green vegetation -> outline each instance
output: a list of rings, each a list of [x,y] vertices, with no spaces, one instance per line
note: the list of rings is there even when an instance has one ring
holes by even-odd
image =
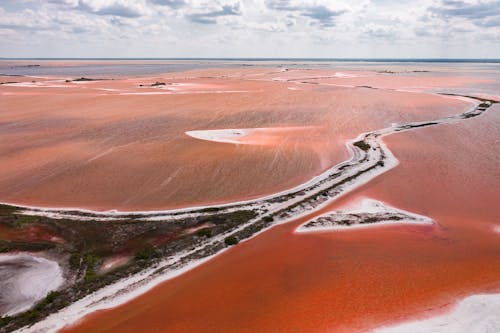
[[[41,317],[42,312],[47,308],[52,305],[52,304],[60,295],[61,294],[57,291],[52,291],[48,293],[46,297],[37,303],[32,309],[28,311],[23,313],[21,316],[25,321],[31,322]],[[8,324],[13,318],[11,317],[6,317],[9,318],[8,320],[4,325]],[[0,327],[2,326],[1,324]]]
[[[224,243],[228,246],[230,246],[238,244],[239,240],[235,237],[233,236],[229,236],[224,239]]]
[[[17,208],[13,206],[5,205],[0,204],[0,215],[8,215],[14,213],[17,209]]]
[[[274,218],[271,216],[265,216],[264,218],[263,216],[263,221],[267,223],[273,222]]]
[[[364,151],[368,151],[371,147],[371,146],[362,140],[355,142],[353,145],[363,150]]]
[[[18,215],[16,220],[15,223],[15,227],[22,227],[28,224],[31,224],[37,221],[38,218],[36,216],[24,215]]]
[[[0,317],[0,327],[2,327],[8,324],[12,319],[12,317],[8,316],[4,316],[6,317]]]
[[[198,230],[196,233],[197,236],[202,237],[210,237],[212,236],[212,232],[210,228],[205,228]]]
[[[87,282],[94,280],[97,276],[96,269],[98,264],[100,260],[98,257],[92,254],[86,254],[84,258],[84,262],[86,266],[86,272],[85,270],[84,280]]]
[[[256,217],[254,210],[244,210],[227,212],[223,209],[212,207],[206,208],[203,215],[163,221],[139,221],[135,214],[126,215],[120,220],[105,222],[91,220],[82,222],[68,219],[54,219],[44,216],[26,216],[16,214],[18,207],[0,204],[0,226],[10,230],[27,224],[65,241],[61,242],[41,239],[14,240],[8,238],[0,240],[0,251],[8,252],[15,251],[27,251],[31,252],[48,251],[60,254],[66,253],[66,264],[75,278],[57,294],[51,295],[39,305],[23,313],[1,320],[0,333],[8,332],[33,323],[93,292],[120,279],[139,272],[154,263],[156,258],[173,255],[179,251],[191,248],[200,241],[200,237],[211,237],[233,229]],[[123,254],[134,256],[134,260],[108,271],[100,272],[99,268],[104,259]],[[191,255],[193,259],[202,258],[227,246],[222,242]],[[226,241],[232,245],[254,233],[253,229],[243,234],[231,238]],[[201,226],[205,226],[193,233],[185,232]],[[86,216],[92,216],[91,214],[77,213]]]
[[[158,252],[153,246],[149,245],[147,246],[138,252],[136,253],[135,258],[137,260],[148,260],[159,257],[159,253]]]
[[[69,263],[71,268],[76,270],[76,269],[80,268],[82,260],[81,255],[81,254],[77,252],[71,254],[69,259]]]
[[[48,293],[46,297],[37,303],[33,309],[33,310],[38,311],[42,310],[50,304],[52,304],[57,297],[59,297],[60,293],[57,291],[52,291]]]
[[[207,207],[209,208],[205,208],[200,211],[200,212],[205,213],[212,213],[217,212],[221,209],[218,207]]]

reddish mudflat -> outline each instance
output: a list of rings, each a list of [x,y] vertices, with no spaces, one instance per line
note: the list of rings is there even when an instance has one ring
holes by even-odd
[[[315,214],[338,208],[362,196],[384,201],[393,206],[433,218],[438,224],[431,226],[388,226],[350,231],[307,234],[295,234],[293,230],[311,216],[272,229],[231,249],[205,264],[177,278],[162,284],[144,295],[120,307],[95,313],[64,332],[203,332],[266,331],[275,332],[362,331],[404,320],[432,315],[447,308],[462,297],[475,293],[500,291],[500,268],[499,235],[492,231],[500,215],[496,202],[499,195],[498,188],[492,185],[498,177],[495,142],[500,121],[499,106],[495,107],[480,117],[453,124],[443,125],[392,135],[385,140],[401,164],[396,168]]]
[[[344,143],[362,132],[387,126],[394,122],[429,119],[460,112],[471,105],[466,102],[434,95],[369,89],[305,84],[294,81],[274,81],[280,78],[295,79],[336,75],[334,71],[281,71],[273,68],[230,69],[192,71],[145,77],[118,78],[95,81],[66,82],[64,78],[34,78],[0,77],[2,82],[17,81],[21,83],[0,85],[1,104],[0,123],[0,201],[36,206],[88,208],[98,210],[150,210],[235,201],[258,197],[298,185],[348,157]],[[272,131],[257,132],[248,137],[254,144],[231,144],[199,140],[186,135],[187,130],[266,128]],[[440,83],[456,85],[478,80],[460,78],[455,81],[448,79]],[[166,85],[150,86],[161,81]],[[392,77],[397,83],[400,77]]]
[[[25,77],[0,77],[1,82],[18,81],[0,86],[1,105],[0,122],[0,201],[37,206],[132,210],[151,210],[235,201],[265,195],[295,186],[348,157],[344,142],[368,131],[414,120],[431,120],[471,109],[470,101],[424,93],[428,89],[463,89],[492,83],[482,78],[448,75],[393,75],[374,71],[296,70],[236,68],[197,70],[142,77],[105,77],[107,80],[66,82],[64,77],[29,78]],[[499,244],[497,199],[500,194],[494,184],[498,181],[497,132],[500,121],[498,104],[479,118],[391,135],[385,140],[401,165],[361,188],[309,216],[277,226],[190,271],[115,309],[95,312],[64,332],[140,332],[265,331],[277,332],[360,331],[437,313],[466,295],[500,290]],[[294,229],[310,218],[341,207],[362,197],[383,201],[394,207],[431,217],[438,224],[422,226],[384,226],[350,231],[295,234]],[[3,227],[0,236],[7,239],[48,239],[53,236],[41,229],[18,231]],[[103,265],[102,270],[125,263],[128,257],[116,257]],[[220,130],[224,140],[213,140],[213,130]],[[228,130],[238,134],[227,139]],[[200,137],[185,134],[196,130]]]

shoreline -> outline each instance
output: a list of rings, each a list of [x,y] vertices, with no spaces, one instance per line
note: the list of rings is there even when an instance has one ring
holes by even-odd
[[[371,228],[383,226],[404,225],[413,225],[418,226],[431,225],[435,225],[436,221],[426,216],[414,213],[391,206],[384,202],[365,197],[357,201],[351,206],[338,210],[327,212],[308,220],[296,228],[294,232],[299,234],[306,233],[347,231],[352,229]]]
[[[233,203],[221,206],[211,206],[211,208],[255,209],[255,205],[263,206],[263,200],[268,200],[255,218],[227,233],[220,234],[190,251],[182,251],[150,268],[106,286],[73,303],[60,311],[52,314],[32,326],[20,329],[19,332],[33,332],[39,329],[52,332],[60,329],[68,323],[76,323],[86,315],[98,310],[115,307],[126,302],[151,289],[160,283],[180,275],[189,270],[210,260],[216,256],[225,252],[228,248],[220,249],[211,254],[199,257],[199,253],[209,247],[214,246],[226,236],[243,234],[241,233],[259,223],[262,227],[258,230],[250,229],[250,234],[240,240],[244,241],[254,237],[272,227],[312,213],[397,165],[398,161],[381,139],[383,136],[420,127],[429,126],[458,121],[479,115],[490,106],[481,111],[476,101],[475,106],[470,110],[458,115],[424,122],[414,122],[393,126],[376,131],[360,134],[356,139],[347,141],[346,145],[351,156],[349,160],[338,164],[325,172],[309,181],[294,188],[296,192],[292,189],[283,192],[287,194],[292,193],[291,198],[285,198],[285,202],[273,202],[280,194],[271,195],[268,199],[251,200],[246,207],[239,207],[243,203]],[[373,149],[364,149],[355,145],[362,141]],[[186,213],[195,213],[196,208],[190,208]],[[142,211],[141,216],[147,215],[153,216],[159,212],[146,214]],[[161,214],[175,214],[170,211],[162,211]],[[271,221],[265,222],[266,216],[271,216]],[[365,164],[372,165],[364,169]],[[306,190],[307,184],[312,184]],[[170,218],[164,215],[160,218]],[[121,214],[114,212],[115,216]]]
[[[374,333],[403,333],[407,332],[418,333],[424,333],[428,332],[441,333],[453,332],[457,333],[480,332],[494,332],[500,330],[500,319],[497,314],[500,313],[500,293],[490,293],[492,294],[479,293],[466,296],[452,304],[450,308],[445,310],[444,313],[438,313],[430,316],[415,320],[406,320],[400,323],[384,325],[371,331]]]

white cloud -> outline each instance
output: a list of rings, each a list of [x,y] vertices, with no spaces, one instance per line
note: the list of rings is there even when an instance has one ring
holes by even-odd
[[[476,57],[494,57],[500,54],[499,38],[500,32],[500,1],[423,0],[418,2],[389,0],[340,1],[314,0],[227,0],[204,1],[188,0],[81,0],[20,1],[6,0],[0,2],[0,56],[32,57],[39,56],[95,56],[122,57],[124,47],[130,56],[181,57],[211,56],[216,57],[274,56],[279,57],[434,57],[438,56],[459,57],[463,54],[471,54]],[[472,50],[467,43],[472,39],[477,46]],[[445,45],[454,45],[448,51]]]

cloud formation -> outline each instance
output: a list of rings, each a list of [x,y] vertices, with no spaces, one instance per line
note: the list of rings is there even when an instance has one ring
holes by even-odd
[[[322,27],[332,27],[335,25],[334,18],[346,12],[346,10],[333,10],[329,8],[325,5],[317,4],[305,3],[295,4],[288,0],[269,0],[271,1],[266,1],[267,7],[273,10],[284,11],[293,13],[297,13],[302,16],[310,18],[318,23]]]
[[[500,1],[479,2],[471,3],[463,1],[445,0],[438,5],[430,8],[431,13],[443,18],[448,19],[460,18],[468,20],[479,26],[489,27],[500,26]]]
[[[183,7],[187,4],[186,1],[182,0],[151,0],[151,3],[154,4],[163,6],[167,6],[175,9]]]
[[[237,16],[241,14],[239,4],[233,5],[224,5],[219,9],[208,11],[195,13],[187,15],[187,19],[191,21],[196,23],[207,24],[217,24],[217,17],[232,16]]]
[[[216,57],[497,57],[500,52],[500,0],[424,0],[416,2],[407,0],[363,0],[354,2],[349,0],[330,1],[325,0],[59,0],[2,0],[0,4],[0,56],[9,57]],[[472,42],[476,47],[469,47]]]

